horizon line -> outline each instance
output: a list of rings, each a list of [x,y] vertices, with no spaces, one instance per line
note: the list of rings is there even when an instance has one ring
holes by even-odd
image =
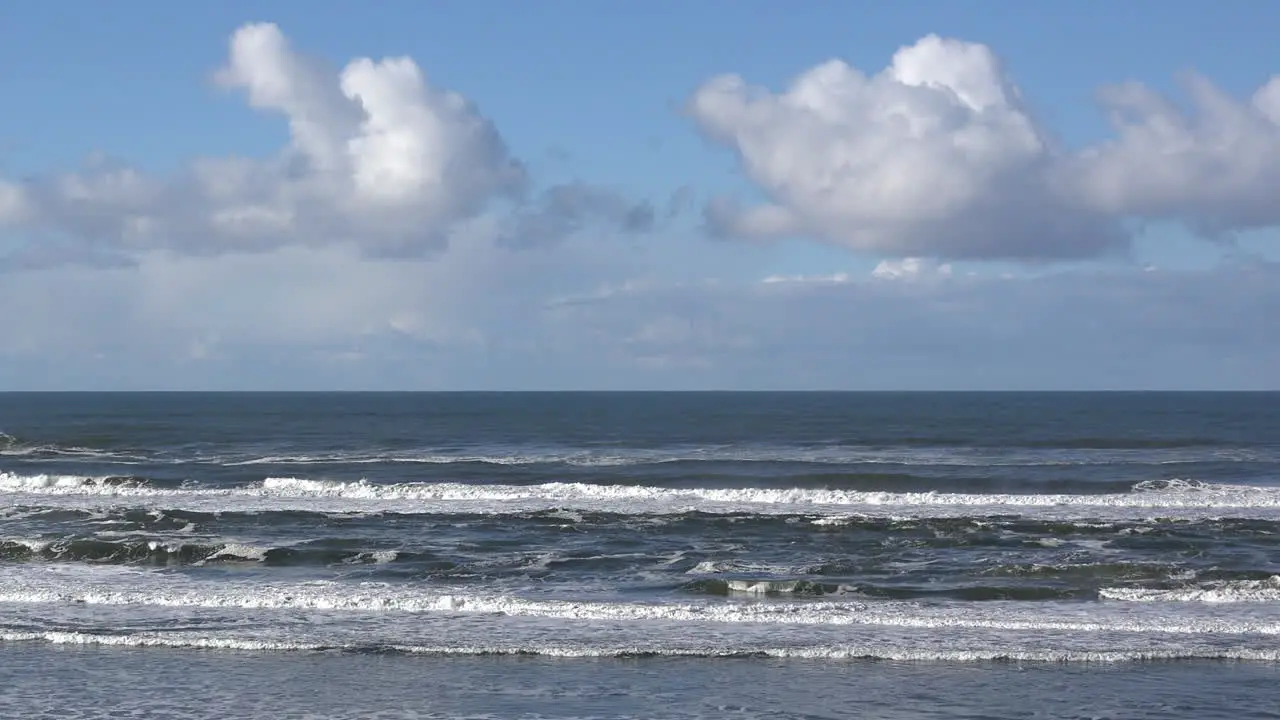
[[[560,389],[554,388],[532,389],[169,389],[157,388],[153,389],[0,389],[0,395],[41,394],[304,394],[1207,394],[1269,394],[1280,393],[1280,388],[1102,388],[1056,389],[996,388],[990,389],[819,389],[729,389],[719,388],[697,389]]]

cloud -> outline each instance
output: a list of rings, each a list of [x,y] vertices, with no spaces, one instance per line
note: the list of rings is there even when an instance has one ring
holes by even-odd
[[[522,363],[534,362],[550,339],[540,318],[546,299],[558,293],[587,294],[600,283],[622,282],[641,267],[620,261],[609,244],[589,236],[574,237],[535,252],[516,253],[498,243],[499,219],[485,216],[458,225],[452,244],[427,264],[369,255],[354,245],[286,246],[253,253],[179,254],[161,250],[138,251],[129,266],[99,267],[52,261],[0,277],[0,307],[23,308],[6,317],[6,341],[0,344],[0,388],[7,378],[22,387],[247,388],[466,387],[492,377],[520,378]]]
[[[508,225],[500,242],[511,247],[527,248],[542,246],[558,242],[588,227],[598,227],[603,233],[642,234],[655,230],[658,218],[654,206],[648,201],[632,202],[620,194],[606,189],[579,182],[554,186],[542,192],[537,204],[514,213],[508,220]]]
[[[846,283],[852,280],[851,276],[845,272],[840,272],[827,275],[805,275],[801,274],[793,275],[771,275],[764,278],[762,282],[767,284],[782,283]]]
[[[1105,88],[1100,95],[1117,131],[1112,140],[1077,150],[1063,149],[1032,115],[993,50],[981,44],[929,35],[895,52],[887,68],[870,76],[836,59],[816,65],[778,93],[729,74],[707,80],[688,100],[687,111],[707,138],[732,150],[764,201],[753,205],[732,197],[713,197],[703,208],[708,227],[717,234],[750,238],[805,237],[889,258],[1056,260],[1122,253],[1130,246],[1132,219],[1174,220],[1210,237],[1280,224],[1280,207],[1270,190],[1280,182],[1280,81],[1273,78],[1245,101],[1231,98],[1200,76],[1187,75],[1190,111],[1136,83]],[[637,235],[658,232],[692,203],[692,190],[683,186],[658,206],[580,181],[537,190],[521,162],[511,154],[494,124],[462,95],[433,85],[413,60],[357,58],[338,69],[294,49],[278,27],[265,23],[242,26],[230,37],[226,63],[213,74],[219,86],[288,123],[289,144],[268,158],[201,157],[173,176],[157,177],[106,156],[91,157],[78,171],[0,184],[0,227],[17,228],[26,244],[0,261],[5,269],[40,267],[61,261],[113,266],[155,249],[202,255],[348,243],[372,257],[429,256],[443,248],[461,223],[496,210],[503,212],[503,245],[514,248],[542,248],[576,233]]]
[[[802,72],[782,93],[751,85],[735,74],[712,78],[694,92],[686,107],[705,136],[736,153],[746,176],[766,199],[750,206],[730,197],[716,197],[704,209],[709,228],[716,234],[743,238],[810,237],[870,254],[961,259],[1058,259],[1093,257],[1127,249],[1132,219],[1180,222],[1208,236],[1280,225],[1280,78],[1273,78],[1246,100],[1238,101],[1196,74],[1185,77],[1191,111],[1135,82],[1103,89],[1100,96],[1117,134],[1109,141],[1075,150],[1063,149],[1032,116],[992,50],[984,45],[930,35],[898,51],[887,68],[871,77],[836,59]]]
[[[952,266],[948,264],[940,264],[929,259],[912,257],[895,260],[882,260],[875,268],[872,273],[873,277],[888,280],[916,280],[934,277],[949,277],[952,273]]]
[[[1179,273],[1135,268],[1106,271],[1061,271],[1008,277],[934,274],[931,282],[887,282],[881,276],[802,276],[747,283],[714,282],[617,287],[588,301],[556,306],[562,324],[592,339],[598,364],[612,363],[618,378],[630,371],[633,386],[822,389],[950,388],[979,389],[1273,388],[1273,364],[1280,363],[1280,340],[1269,329],[1280,310],[1280,263],[1228,263],[1209,270]]]
[[[460,94],[432,86],[411,58],[354,59],[335,75],[317,60],[296,52],[274,24],[252,24],[239,28],[230,39],[228,62],[214,77],[226,89],[244,93],[251,108],[284,116],[290,128],[290,145],[270,159],[202,158],[173,178],[153,178],[125,165],[94,157],[78,172],[32,181],[26,193],[35,210],[26,226],[34,242],[74,242],[85,248],[113,248],[135,254],[161,248],[196,254],[268,250],[285,246],[351,243],[371,255],[419,255],[440,249],[458,223],[475,216],[497,198],[519,198],[528,183],[523,166],[511,156],[494,125]],[[0,187],[0,218],[13,215],[14,191]]]
[[[336,234],[358,241],[374,252],[409,253],[440,245],[444,233],[458,221],[475,215],[492,198],[521,191],[526,180],[522,166],[511,158],[495,127],[458,93],[432,87],[416,64],[408,57],[351,60],[335,80],[315,62],[294,52],[275,25],[259,24],[239,28],[230,41],[229,62],[215,77],[228,88],[244,90],[252,107],[280,113],[288,118],[292,140],[291,152],[260,181],[275,201],[263,204],[255,200],[264,194],[236,192],[261,169],[239,163],[205,163],[198,174],[201,188],[222,200],[214,221],[225,233],[262,234],[304,230],[296,224],[319,221],[307,234],[322,237]]]
[[[24,220],[29,212],[27,196],[24,187],[0,179],[0,228],[10,225],[15,225]]]
[[[410,389],[1009,388],[1268,387],[1280,362],[1280,340],[1271,329],[1280,313],[1280,264],[1253,260],[1188,273],[1132,268],[1041,272],[1034,275],[949,274],[927,261],[886,262],[897,276],[864,272],[709,279],[724,260],[750,251],[721,246],[721,253],[703,258],[689,274],[705,279],[678,280],[663,272],[672,255],[621,255],[586,235],[530,252],[512,252],[497,242],[502,230],[493,219],[460,227],[458,241],[430,264],[368,257],[352,246],[298,247],[205,257],[148,251],[131,267],[101,268],[57,264],[7,276],[0,283],[0,306],[23,308],[8,316],[0,356],[0,385],[8,388]]]
[[[1182,79],[1191,108],[1183,110],[1173,100],[1135,82],[1103,88],[1099,96],[1117,134],[1113,140],[1085,150],[1072,162],[1073,183],[1084,202],[1107,213],[1182,222],[1196,231],[1209,235],[1275,226],[1280,220],[1280,77],[1273,77],[1244,102],[1231,97],[1199,75],[1189,74]]]
[[[994,53],[983,45],[928,36],[896,53],[888,69],[870,77],[836,59],[806,70],[778,95],[731,74],[713,78],[696,90],[688,104],[689,113],[709,138],[737,152],[746,176],[769,197],[766,203],[746,208],[724,197],[707,206],[710,226],[729,235],[762,238],[796,235],[812,236],[859,251],[896,256],[929,256],[955,258],[1088,257],[1125,244],[1126,238],[1111,221],[1058,190],[1054,146],[1022,106],[1018,89],[1007,79]]]
[[[357,59],[336,70],[295,50],[273,24],[238,29],[215,79],[224,90],[288,124],[288,144],[266,158],[200,157],[173,175],[157,176],[103,154],[71,172],[0,184],[0,242],[16,251],[0,254],[0,307],[10,307],[0,348],[0,386],[71,388],[1006,388],[1267,386],[1280,362],[1274,319],[1280,315],[1280,268],[1268,262],[1240,262],[1188,273],[1115,265],[1107,272],[1039,269],[1036,275],[992,275],[977,265],[953,272],[952,259],[1079,259],[1126,249],[1129,219],[1178,220],[1210,234],[1274,225],[1280,80],[1271,82],[1247,101],[1235,101],[1194,77],[1190,111],[1133,84],[1103,91],[1118,128],[1113,140],[1082,149],[1061,148],[1029,112],[989,48],[930,36],[898,52],[886,70],[869,76],[835,60],[810,69],[777,94],[730,75],[708,81],[690,99],[689,111],[707,136],[733,150],[766,201],[753,205],[721,196],[704,204],[713,228],[736,237],[811,237],[874,257],[856,273],[839,268],[837,255],[742,243],[707,243],[671,222],[696,202],[689,186],[649,203],[585,181],[539,187],[481,111],[458,94],[434,86],[410,59]],[[644,243],[600,242],[641,236]]]

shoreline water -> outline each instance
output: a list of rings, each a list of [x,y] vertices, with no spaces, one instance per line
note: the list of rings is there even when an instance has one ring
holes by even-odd
[[[287,717],[326,718],[632,718],[829,718],[856,716],[903,720],[948,717],[1000,720],[1018,718],[1140,718],[1195,717],[1207,720],[1275,717],[1280,701],[1280,666],[1194,662],[1100,666],[993,663],[966,665],[851,660],[840,662],[738,659],[712,662],[672,658],[617,659],[447,658],[326,654],[294,656],[245,651],[153,651],[125,648],[48,647],[0,645],[0,716],[37,718],[60,710],[59,716],[90,718],[162,716],[176,720],[235,717],[250,720]]]

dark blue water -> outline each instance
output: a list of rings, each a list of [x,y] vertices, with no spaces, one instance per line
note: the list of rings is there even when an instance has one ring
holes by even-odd
[[[740,715],[846,716],[889,687],[917,689],[873,706],[884,717],[943,717],[960,707],[972,717],[1264,717],[1275,706],[1280,630],[1280,394],[769,393],[487,394],[0,394],[0,652],[10,688],[0,692],[0,709],[15,717],[74,706],[80,717],[128,717],[159,701],[181,704],[180,679],[204,673],[212,699],[172,708],[171,716],[316,717],[510,715],[605,717]],[[305,688],[326,674],[366,681],[334,703]],[[416,700],[411,679],[425,673],[463,689]],[[234,699],[253,675],[278,691],[243,706]],[[93,685],[68,681],[83,671],[102,675]],[[668,696],[667,716],[652,704]]]

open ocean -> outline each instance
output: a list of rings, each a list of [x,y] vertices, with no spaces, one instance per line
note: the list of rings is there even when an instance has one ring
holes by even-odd
[[[1280,718],[1280,393],[730,393],[46,394],[0,393],[0,718],[123,718],[588,717],[613,718]]]

